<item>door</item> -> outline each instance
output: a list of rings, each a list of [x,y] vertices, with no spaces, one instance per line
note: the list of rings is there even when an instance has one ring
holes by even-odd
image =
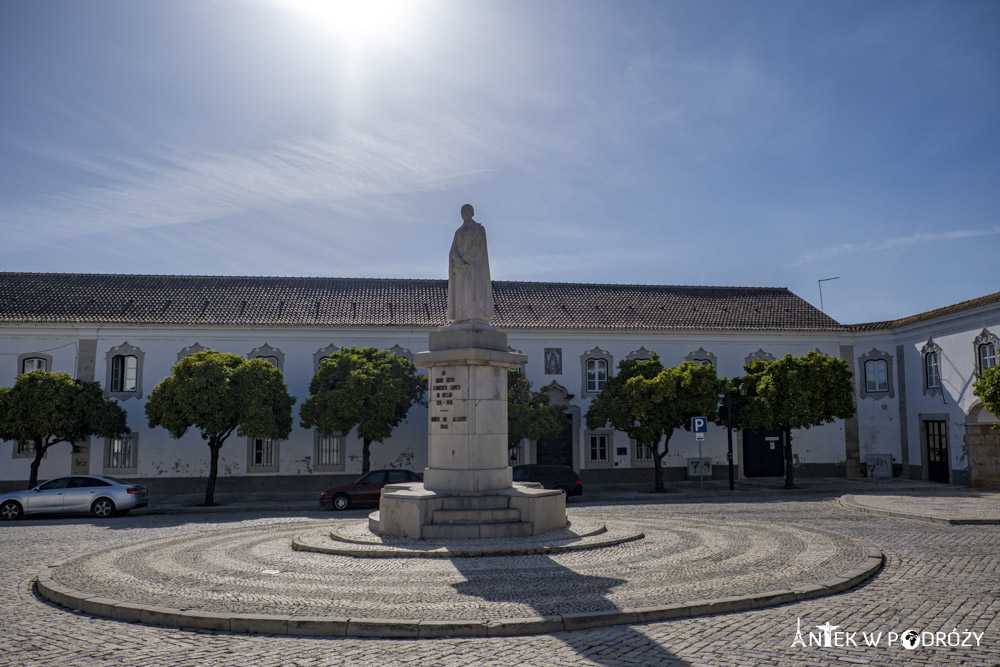
[[[557,437],[548,439],[539,439],[536,443],[536,464],[573,466],[572,449],[573,437],[572,439],[573,423],[571,414],[564,414],[564,428]]]
[[[44,483],[38,487],[38,490],[30,494],[26,500],[27,506],[26,511],[61,511],[64,503],[64,495],[69,484],[72,478],[57,478]]]
[[[785,474],[784,464],[783,437],[780,430],[743,430],[743,454],[744,476],[749,477],[779,477]]]
[[[950,468],[947,443],[946,421],[928,421],[924,422],[925,433],[928,450],[928,479],[932,481],[946,483],[950,482]]]

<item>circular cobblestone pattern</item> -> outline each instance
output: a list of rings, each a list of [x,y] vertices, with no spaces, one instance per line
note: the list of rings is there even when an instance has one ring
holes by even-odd
[[[346,524],[292,521],[172,536],[98,551],[50,568],[39,577],[39,591],[53,601],[100,615],[155,624],[283,634],[342,634],[363,636],[510,635],[717,613],[769,606],[846,590],[878,571],[882,553],[851,537],[802,525],[662,515],[643,519],[644,539],[596,550],[540,555],[438,559],[362,558],[291,550],[292,540],[305,533],[338,531]],[[570,515],[582,524],[606,523],[609,532],[635,529],[604,509],[580,509]],[[267,624],[267,616],[286,619]]]

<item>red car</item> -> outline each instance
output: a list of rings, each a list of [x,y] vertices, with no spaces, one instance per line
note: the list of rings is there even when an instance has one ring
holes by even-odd
[[[393,469],[371,471],[349,484],[332,487],[322,491],[320,498],[320,506],[324,508],[332,508],[338,510],[344,510],[355,505],[377,505],[380,500],[382,488],[387,484],[413,482],[422,482],[422,476],[409,470]]]

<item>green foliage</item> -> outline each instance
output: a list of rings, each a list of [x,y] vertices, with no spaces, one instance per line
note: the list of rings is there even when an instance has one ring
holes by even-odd
[[[383,442],[405,417],[409,409],[426,387],[426,377],[418,374],[414,365],[407,359],[388,352],[369,347],[365,348],[343,348],[323,361],[310,384],[310,395],[300,408],[300,424],[305,428],[316,428],[321,435],[347,434],[354,428],[364,443],[362,467],[364,472],[368,472],[370,465],[370,442]]]
[[[981,374],[977,375],[973,387],[973,394],[979,398],[988,411],[996,417],[1000,418],[1000,366],[996,366],[987,369]],[[995,429],[1000,429],[1000,421],[991,427]]]
[[[620,363],[618,374],[607,381],[604,391],[593,401],[586,414],[588,428],[594,430],[610,425],[641,444],[652,448],[656,491],[663,490],[662,461],[668,451],[670,437],[677,428],[690,429],[691,417],[704,416],[714,420],[718,401],[718,395],[726,385],[725,381],[717,378],[714,367],[685,362],[675,367],[664,367],[655,353],[650,360],[625,360]]]
[[[733,428],[758,429],[781,429],[785,436],[786,488],[793,488],[791,429],[804,429],[852,416],[855,412],[852,374],[846,361],[812,351],[801,357],[786,356],[773,361],[756,360],[745,367],[746,376],[733,379],[732,386],[746,385],[747,396],[735,402],[733,413]]]
[[[155,386],[144,408],[150,427],[163,426],[173,438],[180,438],[191,428],[197,429],[211,449],[211,467],[205,504],[213,504],[219,450],[234,430],[241,436],[259,438],[286,439],[292,431],[292,409],[295,399],[288,394],[282,371],[262,359],[247,360],[237,355],[210,350],[205,350],[185,358],[174,365],[172,374]]]
[[[73,443],[94,435],[102,437],[116,437],[128,433],[126,413],[115,401],[105,399],[99,383],[74,379],[67,372],[54,373],[38,370],[18,376],[13,388],[0,388],[0,439],[33,442],[36,457],[31,466],[30,487],[37,483],[38,466],[45,452],[51,446],[61,442]]]
[[[509,369],[507,376],[508,410],[508,448],[514,448],[524,439],[536,441],[540,439],[557,437],[564,427],[563,408],[559,406],[551,406],[547,389],[543,388],[537,392],[531,392],[531,382],[521,373],[514,369]]]

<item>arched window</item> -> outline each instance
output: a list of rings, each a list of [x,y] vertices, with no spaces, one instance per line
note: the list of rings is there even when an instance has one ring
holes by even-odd
[[[607,361],[603,359],[588,359],[586,363],[586,371],[587,391],[595,393],[603,391],[605,387],[607,379]]]
[[[47,360],[39,357],[29,357],[22,360],[21,374],[39,370],[45,371],[48,370],[47,365]]]
[[[136,356],[132,355],[116,355],[112,358],[111,381],[111,392],[133,392],[137,391],[138,373],[138,360]]]
[[[884,392],[888,392],[888,365],[886,360],[882,359],[867,360],[864,365],[865,373],[866,393]]]

